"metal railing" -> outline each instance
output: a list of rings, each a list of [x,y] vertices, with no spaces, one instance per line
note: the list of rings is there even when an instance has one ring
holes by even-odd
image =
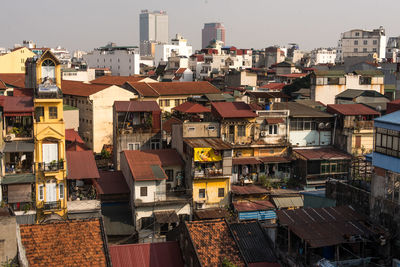
[[[61,200],[57,200],[59,201],[53,201],[49,202],[45,201],[40,202],[37,207],[38,209],[49,210],[57,210],[61,209]]]
[[[64,170],[64,161],[56,161],[52,162],[48,162],[50,163],[44,162],[39,162],[38,165],[38,170],[44,172],[49,172],[61,170]]]

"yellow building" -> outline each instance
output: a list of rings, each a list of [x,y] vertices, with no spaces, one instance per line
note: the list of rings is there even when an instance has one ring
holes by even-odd
[[[225,176],[220,176],[214,177],[210,176],[201,178],[199,177],[194,177],[193,182],[193,200],[196,206],[196,209],[200,208],[223,207],[229,204],[230,178]]]
[[[25,47],[21,47],[21,48],[16,49],[10,53],[2,55],[0,55],[0,73],[25,73],[25,63],[27,59],[32,57],[36,55],[32,51]]]
[[[26,88],[35,88],[34,105],[35,110],[34,127],[34,133],[35,151],[34,155],[36,179],[36,195],[37,221],[41,222],[44,220],[58,217],[65,217],[67,213],[66,167],[65,154],[65,127],[63,119],[63,102],[61,90],[61,78],[60,63],[48,49],[43,53],[41,57],[28,59],[26,66],[28,68],[26,80]]]

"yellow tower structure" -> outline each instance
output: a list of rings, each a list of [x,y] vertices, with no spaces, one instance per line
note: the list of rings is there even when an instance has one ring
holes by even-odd
[[[35,110],[34,123],[34,134],[35,148],[34,157],[35,161],[36,193],[37,223],[53,219],[65,218],[67,215],[67,203],[65,147],[65,127],[63,119],[63,103],[61,87],[61,74],[60,63],[54,55],[48,50],[40,56],[36,56],[27,60],[26,65],[27,69],[25,82],[27,88],[34,88],[34,106]]]

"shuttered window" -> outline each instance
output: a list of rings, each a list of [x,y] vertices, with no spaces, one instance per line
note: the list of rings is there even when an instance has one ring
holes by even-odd
[[[58,144],[56,143],[45,143],[42,145],[43,151],[43,162],[45,163],[49,163],[53,161],[58,161]]]

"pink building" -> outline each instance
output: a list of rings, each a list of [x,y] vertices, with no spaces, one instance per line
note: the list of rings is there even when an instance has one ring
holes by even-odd
[[[222,23],[205,23],[203,28],[202,31],[202,48],[206,48],[210,43],[210,41],[214,40],[218,40],[223,42],[225,45],[225,28]]]

